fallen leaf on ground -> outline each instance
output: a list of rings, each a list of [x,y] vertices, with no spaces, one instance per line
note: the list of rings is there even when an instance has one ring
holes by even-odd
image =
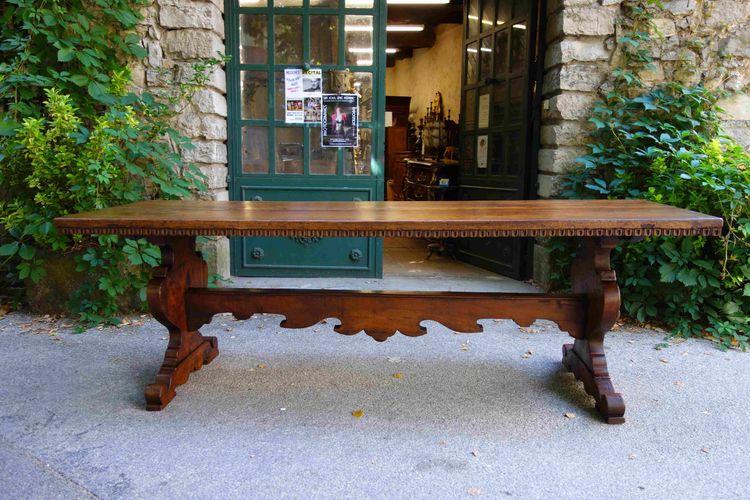
[[[266,368],[268,366],[264,363],[261,363],[257,365],[257,368],[262,369]]]
[[[402,360],[398,357],[388,357],[388,361],[391,363],[400,363],[401,361]]]
[[[666,364],[670,362],[669,361],[667,358],[660,358],[659,361]]]
[[[472,487],[470,488],[468,488],[467,493],[471,496],[478,496],[482,494],[482,490],[478,488]]]
[[[526,333],[532,333],[532,334],[541,332],[540,331],[540,330],[536,328],[526,327],[519,327],[519,330]]]
[[[470,350],[468,343],[468,342],[461,345],[460,350],[465,352]]]
[[[395,373],[391,376],[396,379],[402,379],[403,377],[402,373]]]
[[[575,418],[577,416],[573,413],[571,412],[567,412],[563,414],[566,418],[571,419]]]
[[[352,411],[351,414],[353,417],[360,418],[364,416],[364,411],[361,409],[357,409],[359,410]]]
[[[633,453],[632,453],[628,455],[628,459],[633,460],[637,457],[637,455]]]
[[[678,380],[674,382],[674,385],[681,387],[685,385],[684,381],[680,380]]]
[[[520,356],[524,359],[526,359],[532,356],[533,355],[533,351],[532,350],[528,350],[523,354]]]
[[[1,318],[10,312],[11,309],[9,304],[3,304],[1,305],[0,306],[0,318]]]
[[[477,451],[476,450],[472,450],[474,451],[471,451],[471,453],[474,457],[478,457],[479,456]]]
[[[708,454],[710,452],[710,448],[706,447],[702,447],[704,448],[701,448],[701,452],[706,453],[704,454]]]

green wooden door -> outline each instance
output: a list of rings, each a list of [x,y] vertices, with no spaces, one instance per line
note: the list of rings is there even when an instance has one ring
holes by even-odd
[[[386,2],[370,0],[228,0],[225,9],[227,53],[232,57],[228,67],[230,195],[233,200],[298,201],[363,201],[383,199],[383,142]],[[233,238],[231,271],[238,276],[339,276],[378,277],[382,275],[382,240],[373,238]],[[291,124],[285,122],[285,72],[286,68],[322,70],[323,93],[333,93],[337,90],[334,72],[342,79],[348,79],[350,87],[359,95],[359,146],[355,148],[322,148],[320,123]],[[350,70],[348,77],[341,77],[344,70]]]

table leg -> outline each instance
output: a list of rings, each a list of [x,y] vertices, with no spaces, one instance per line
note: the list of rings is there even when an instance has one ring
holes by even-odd
[[[588,310],[584,338],[575,340],[574,344],[563,345],[563,364],[579,380],[583,382],[586,392],[595,398],[597,410],[608,424],[624,423],[625,405],[622,396],[615,391],[609,375],[603,344],[604,337],[614,324],[619,316],[620,304],[620,294],[615,272],[610,265],[610,255],[612,250],[619,242],[617,238],[585,238],[582,249],[573,264],[572,271],[572,292],[585,294],[588,299]]]
[[[218,354],[218,345],[216,337],[204,337],[198,330],[191,330],[188,326],[188,313],[186,309],[186,292],[190,287],[207,287],[207,266],[201,257],[195,250],[195,237],[179,237],[169,239],[166,245],[162,247],[162,267],[155,269],[153,277],[148,286],[148,302],[151,314],[169,330],[169,341],[161,367],[156,377],[156,381],[146,387],[145,396],[147,403],[146,410],[162,410],[174,398],[176,387],[187,382],[190,373],[211,362]]]

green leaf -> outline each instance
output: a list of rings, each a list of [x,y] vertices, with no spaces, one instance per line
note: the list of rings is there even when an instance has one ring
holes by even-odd
[[[683,269],[678,272],[677,276],[677,280],[681,282],[687,286],[693,286],[697,284],[696,273],[694,270],[688,269]]]
[[[70,80],[75,84],[80,87],[87,86],[90,80],[89,77],[83,74],[75,74],[70,77]]]
[[[19,248],[19,242],[14,242],[0,246],[0,257],[8,257],[16,254]]]
[[[22,244],[20,248],[18,253],[21,258],[25,260],[32,260],[36,253],[36,248],[30,245]]]
[[[65,47],[60,49],[59,49],[57,53],[57,57],[58,61],[63,62],[67,62],[72,60],[76,55],[76,50],[71,47]]]
[[[659,270],[661,277],[661,281],[667,283],[671,283],[675,281],[677,276],[677,272],[673,265],[665,263],[661,265]]]

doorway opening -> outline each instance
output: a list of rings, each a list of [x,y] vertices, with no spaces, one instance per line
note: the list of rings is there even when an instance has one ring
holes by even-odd
[[[544,0],[453,0],[430,2],[358,0],[225,0],[226,47],[231,60],[228,66],[229,173],[230,199],[249,201],[395,201],[414,204],[426,200],[459,204],[464,200],[531,199],[535,195],[540,79]],[[407,242],[375,238],[294,238],[242,237],[231,239],[232,276],[241,277],[303,278],[378,278],[409,263],[450,268],[460,261],[513,278],[527,279],[531,270],[531,242],[520,239],[448,240]],[[331,102],[346,103],[332,108],[332,131],[352,132],[339,138],[352,144],[333,144],[325,111]],[[295,75],[301,80],[299,95],[293,90]],[[355,105],[346,100],[356,94]]]
[[[385,95],[385,199],[415,202],[429,200],[456,203],[466,200],[509,200],[534,198],[536,189],[536,155],[539,121],[540,72],[544,5],[541,0],[466,0],[432,5],[388,5],[387,61]],[[488,239],[421,241],[425,255],[448,262],[456,259],[508,277],[527,280],[532,270],[532,242],[525,239]],[[395,242],[385,241],[385,255],[397,255],[388,248]]]

